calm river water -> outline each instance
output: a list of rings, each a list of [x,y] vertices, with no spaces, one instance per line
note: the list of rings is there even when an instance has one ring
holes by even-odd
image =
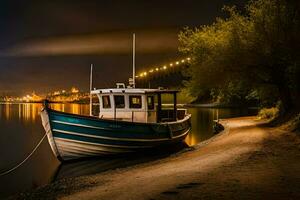
[[[96,173],[110,169],[126,166],[160,158],[176,152],[184,147],[174,147],[174,149],[167,149],[163,152],[148,152],[141,155],[136,154],[129,157],[101,158],[97,158],[72,162],[60,165],[59,161],[53,156],[47,140],[45,139],[39,148],[28,161],[15,171],[7,175],[0,177],[0,198],[4,198],[9,195],[43,185],[58,179]],[[28,155],[44,135],[44,131],[39,114],[41,108],[41,104],[32,104],[28,103],[20,104],[0,104],[0,173],[16,165]],[[213,120],[217,118],[225,118],[243,116],[256,114],[256,110],[242,109],[224,109],[202,108],[188,108],[188,112],[192,114],[192,130],[185,141],[187,145],[192,146],[213,136],[212,128]],[[88,115],[89,111],[89,105],[73,104],[53,104],[52,108],[58,110],[77,114]]]

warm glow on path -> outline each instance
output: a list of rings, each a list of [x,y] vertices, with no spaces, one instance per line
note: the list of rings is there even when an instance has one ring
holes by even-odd
[[[264,149],[265,142],[276,138],[280,138],[284,132],[269,128],[259,127],[260,123],[254,118],[248,117],[225,120],[221,123],[226,124],[226,131],[219,135],[201,143],[197,146],[195,150],[180,154],[160,161],[141,165],[131,168],[127,168],[104,174],[95,175],[91,177],[87,177],[83,182],[88,182],[92,180],[102,184],[97,184],[86,190],[67,196],[61,199],[93,199],[97,198],[106,199],[165,199],[169,191],[174,193],[176,199],[199,199],[207,195],[212,196],[217,196],[221,195],[226,199],[230,199],[234,186],[236,195],[248,197],[253,197],[250,199],[255,199],[262,193],[257,193],[257,188],[261,188],[261,191],[266,198],[273,198],[277,195],[268,191],[270,187],[278,190],[280,188],[285,191],[278,182],[284,180],[279,178],[285,176],[287,180],[300,178],[299,168],[289,168],[285,163],[285,156],[280,157],[276,156],[263,156],[270,151],[277,151],[278,155],[283,153],[275,146],[270,149]],[[300,160],[297,161],[294,154],[287,154],[294,162],[300,165]],[[291,176],[287,175],[290,169],[299,170]],[[275,164],[285,166],[282,171],[278,171]],[[179,188],[190,184],[192,186],[184,190]],[[143,187],[143,192],[140,192],[140,185],[145,185],[148,187]],[[284,143],[289,141],[280,141]],[[293,186],[294,189],[299,186]]]

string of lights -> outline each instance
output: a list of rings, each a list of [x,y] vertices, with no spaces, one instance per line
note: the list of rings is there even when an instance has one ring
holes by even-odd
[[[145,71],[138,73],[140,75],[136,75],[135,78],[143,78],[149,75],[150,74],[157,73],[161,71],[167,70],[168,68],[172,68],[183,64],[188,62],[192,59],[189,57],[187,57],[187,58],[175,61],[176,62],[172,62],[167,65],[160,66],[158,67],[154,67],[150,69],[147,71]]]

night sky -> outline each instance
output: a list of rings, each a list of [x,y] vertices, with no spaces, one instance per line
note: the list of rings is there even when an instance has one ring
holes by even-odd
[[[44,1],[40,0],[28,1],[0,0],[0,94],[22,95],[34,91],[38,93],[46,93],[53,90],[68,88],[75,86],[83,90],[88,90],[89,84],[89,67],[92,62],[95,67],[95,87],[99,88],[113,86],[115,82],[123,82],[131,76],[131,41],[132,33],[136,32],[137,42],[137,72],[147,68],[180,58],[181,56],[178,52],[178,32],[185,27],[198,27],[202,25],[210,24],[219,16],[225,16],[221,9],[224,4],[229,5],[234,4],[243,8],[246,0],[241,1],[235,0],[211,0],[207,1],[197,0],[143,0],[122,0],[74,1],[54,0]]]

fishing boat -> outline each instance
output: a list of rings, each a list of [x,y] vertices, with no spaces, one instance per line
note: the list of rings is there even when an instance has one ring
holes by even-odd
[[[90,109],[90,116],[71,114],[54,110],[45,102],[41,112],[42,123],[47,135],[49,143],[54,154],[61,161],[93,156],[100,156],[135,152],[182,142],[188,134],[191,128],[190,120],[191,116],[186,109],[181,109],[177,108],[177,90],[155,89],[135,88],[134,71],[133,69],[133,78],[130,85],[126,87],[125,84],[118,83],[116,88],[104,89],[92,89],[92,74],[91,72]],[[99,108],[97,116],[92,115],[92,95],[97,96],[99,103]],[[162,102],[162,95],[172,96],[172,103],[166,107]]]
[[[166,94],[173,94],[175,100],[177,91],[165,90],[157,89],[115,88],[113,89],[98,89],[91,92],[97,95],[100,101],[100,109],[99,116],[85,116],[66,113],[53,110],[46,104],[41,112],[42,122],[48,138],[51,148],[56,157],[62,160],[68,160],[82,157],[133,152],[142,150],[180,142],[184,140],[190,130],[190,119],[191,115],[186,113],[186,109],[178,109],[174,100],[173,108],[166,108],[162,109],[161,100],[161,95]]]

